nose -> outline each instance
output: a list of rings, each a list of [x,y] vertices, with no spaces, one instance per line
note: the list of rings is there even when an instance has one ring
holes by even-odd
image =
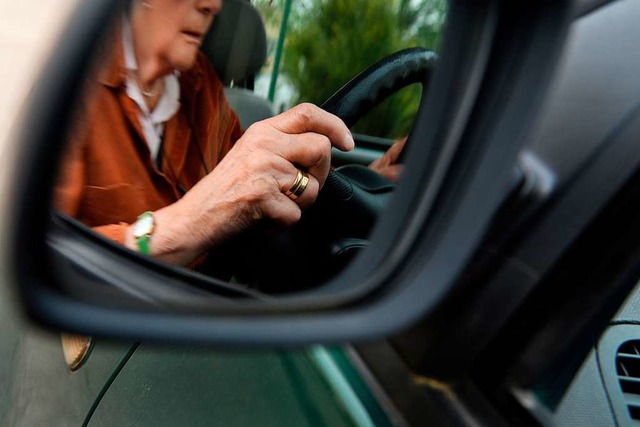
[[[208,16],[217,14],[220,10],[222,6],[222,0],[197,0],[196,5],[197,10],[204,15]]]

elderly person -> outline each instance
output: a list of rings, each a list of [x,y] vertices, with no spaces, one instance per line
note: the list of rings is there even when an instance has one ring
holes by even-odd
[[[57,208],[132,249],[170,263],[187,265],[214,246],[266,220],[287,227],[297,222],[303,209],[313,203],[327,176],[330,166],[330,148],[349,150],[355,145],[350,133],[340,119],[310,104],[299,105],[284,113],[256,124],[243,133],[236,117],[224,98],[222,85],[206,58],[199,51],[199,46],[221,6],[221,0],[133,0],[119,26],[112,48],[95,79],[88,83],[88,95],[72,134],[68,155],[63,162],[56,197]],[[388,153],[382,167],[393,162]]]

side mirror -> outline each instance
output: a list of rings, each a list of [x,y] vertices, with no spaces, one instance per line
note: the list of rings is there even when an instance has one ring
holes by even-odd
[[[373,230],[366,232],[366,247],[338,275],[302,291],[274,295],[197,274],[136,253],[95,232],[74,219],[52,210],[53,189],[71,125],[97,50],[111,21],[122,11],[118,2],[98,0],[81,3],[35,92],[22,138],[21,168],[17,171],[10,248],[15,255],[13,274],[28,313],[34,320],[52,327],[81,333],[138,339],[266,345],[348,341],[368,339],[397,332],[436,310],[445,298],[465,283],[468,270],[476,267],[478,250],[485,244],[499,212],[517,196],[524,175],[513,175],[564,41],[569,18],[568,2],[528,1],[515,7],[492,1],[452,1],[442,51],[430,79],[428,96],[423,97],[409,138],[403,180],[387,198]],[[367,190],[372,194],[390,188],[376,181]],[[352,250],[354,242],[347,241],[337,252]],[[546,57],[547,61],[531,61],[535,56]],[[528,73],[513,72],[526,66]],[[432,61],[430,53],[419,60]],[[365,92],[365,101],[376,97]]]

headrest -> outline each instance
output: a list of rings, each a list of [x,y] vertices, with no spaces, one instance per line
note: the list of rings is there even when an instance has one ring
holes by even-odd
[[[238,82],[255,73],[261,68],[265,61],[267,48],[265,28],[259,13],[249,2],[241,0],[224,0],[222,9],[215,18],[211,29],[203,41],[201,49],[212,63],[219,77],[226,86],[232,81]]]

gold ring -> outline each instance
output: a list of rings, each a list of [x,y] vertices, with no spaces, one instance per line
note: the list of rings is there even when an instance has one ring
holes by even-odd
[[[291,187],[284,193],[292,200],[296,200],[305,190],[309,182],[309,178],[307,173],[302,171],[298,170],[298,172],[295,180]]]

